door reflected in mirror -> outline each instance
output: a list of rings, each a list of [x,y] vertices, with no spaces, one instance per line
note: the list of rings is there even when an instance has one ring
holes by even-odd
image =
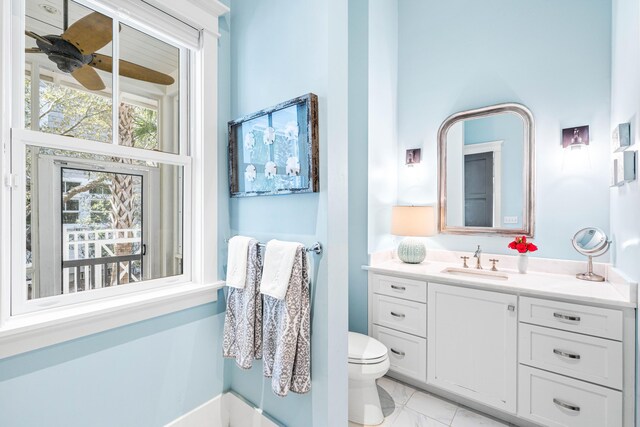
[[[533,142],[532,121],[531,115],[526,108],[513,104],[499,105],[455,114],[445,121],[440,131],[440,194],[441,208],[440,231],[446,233],[487,232],[505,234],[532,234],[532,179],[531,175]]]
[[[522,226],[523,208],[522,183],[524,132],[524,124],[520,116],[512,113],[504,113],[486,117],[459,121],[447,133],[447,167],[448,195],[447,224],[454,226],[493,227],[518,228]]]

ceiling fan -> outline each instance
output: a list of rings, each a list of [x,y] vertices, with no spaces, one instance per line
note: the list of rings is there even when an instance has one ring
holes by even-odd
[[[112,72],[113,62],[112,57],[96,53],[100,49],[107,45],[112,39],[112,19],[98,12],[92,12],[68,27],[68,0],[64,0],[64,32],[60,35],[48,35],[42,36],[30,31],[25,31],[26,35],[36,40],[37,48],[27,48],[25,53],[43,53],[47,55],[48,59],[55,63],[58,69],[66,73],[70,73],[81,85],[90,90],[105,90],[105,84],[94,68],[108,72]],[[143,81],[164,85],[170,85],[174,83],[174,79],[169,75],[120,59],[119,64],[119,74],[124,76]]]

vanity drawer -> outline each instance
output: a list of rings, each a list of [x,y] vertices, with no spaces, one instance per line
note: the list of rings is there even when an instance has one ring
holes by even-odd
[[[388,348],[388,352],[390,364],[390,370],[409,377],[419,381],[426,382],[426,339],[407,334],[380,326],[373,325],[372,330],[373,337],[380,341]]]
[[[373,323],[382,326],[423,337],[426,337],[427,316],[426,311],[426,304],[414,302],[382,295],[373,294]]]
[[[426,303],[427,293],[427,283],[423,281],[374,274],[372,275],[373,287],[373,292],[379,294],[387,295],[419,302]]]
[[[520,297],[520,321],[590,335],[622,341],[623,332],[623,316],[622,311],[541,299],[526,297]]]
[[[622,389],[623,364],[622,347],[621,342],[599,338],[537,326],[521,323],[519,327],[519,362],[558,373],[618,389]]]
[[[622,393],[609,389],[526,366],[520,364],[519,371],[518,416],[551,427],[622,427]]]

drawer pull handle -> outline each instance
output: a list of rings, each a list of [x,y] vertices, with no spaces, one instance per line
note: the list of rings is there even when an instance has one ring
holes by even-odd
[[[577,360],[581,358],[582,357],[578,354],[568,352],[564,352],[564,351],[558,349],[554,349],[553,352],[555,354],[564,357]]]
[[[406,289],[406,287],[402,286],[392,285],[394,284],[390,285],[391,288],[395,290],[405,291]]]
[[[572,411],[579,412],[580,412],[580,407],[565,402],[559,399],[555,398],[553,398],[553,403],[554,403],[559,406]]]
[[[390,348],[390,351],[395,354],[402,357],[405,356],[405,352],[396,350],[394,348]]]
[[[400,318],[405,318],[406,316],[406,315],[402,313],[398,313],[391,311],[390,314],[395,317]]]
[[[515,305],[511,304],[510,303],[507,307],[508,311],[513,312],[515,312]]]
[[[555,314],[553,314],[555,318],[566,320],[577,322],[578,322],[582,319],[579,316],[569,315],[564,314],[556,312],[553,313]]]

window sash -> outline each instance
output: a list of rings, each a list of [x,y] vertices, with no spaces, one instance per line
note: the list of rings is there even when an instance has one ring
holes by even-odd
[[[74,0],[79,3],[111,17],[115,28],[121,22],[180,48],[180,77],[179,81],[180,101],[179,130],[180,154],[163,153],[118,145],[117,132],[113,132],[115,142],[111,144],[76,139],[74,144],[71,139],[24,128],[24,90],[25,68],[24,39],[24,0],[10,0],[11,6],[2,6],[2,12],[10,11],[11,20],[3,18],[4,35],[11,35],[6,39],[4,61],[9,67],[2,75],[7,78],[2,84],[17,96],[2,97],[8,111],[13,112],[4,123],[7,138],[5,164],[11,173],[4,177],[8,189],[2,192],[4,207],[2,217],[4,234],[12,237],[2,246],[6,257],[6,272],[0,285],[0,327],[10,321],[24,322],[41,316],[36,311],[47,310],[41,314],[48,317],[52,313],[68,313],[98,304],[108,303],[105,297],[129,294],[122,302],[134,298],[157,295],[188,283],[203,284],[216,276],[215,262],[205,267],[199,250],[196,254],[194,248],[215,248],[215,238],[205,243],[201,236],[192,234],[194,229],[203,230],[203,202],[193,196],[202,193],[205,173],[199,156],[203,153],[203,136],[201,130],[203,126],[211,131],[211,126],[205,126],[206,119],[200,113],[188,114],[192,109],[203,104],[215,113],[215,105],[203,98],[202,87],[210,87],[199,67],[211,68],[213,60],[204,61],[200,47],[204,45],[215,52],[215,45],[210,38],[218,33],[200,33],[199,46],[177,43],[172,26],[163,26],[150,29],[125,13],[105,6],[105,0]],[[26,301],[25,248],[24,182],[20,182],[20,171],[24,175],[26,145],[54,148],[158,162],[183,166],[181,193],[183,201],[182,215],[183,239],[180,249],[183,265],[183,275],[146,281],[135,285],[100,289],[89,292],[45,298],[41,301]],[[16,305],[16,289],[25,294],[21,306]],[[117,100],[113,104],[113,118],[118,115]],[[119,95],[118,85],[119,79],[115,79],[114,92]],[[195,160],[190,157],[192,151],[196,156]],[[119,39],[116,31],[114,43]],[[162,103],[158,103],[158,109],[162,110]],[[18,255],[9,257],[11,251]],[[8,168],[10,161],[15,166]]]
[[[195,60],[189,50],[199,48],[199,43],[186,43],[182,40],[170,36],[169,34],[178,34],[181,27],[194,28],[174,18],[162,26],[145,24],[145,20],[139,17],[133,18],[128,9],[121,7],[126,4],[130,8],[146,10],[147,14],[169,16],[149,4],[137,5],[129,0],[72,0],[79,4],[110,17],[112,21],[112,58],[119,58],[120,28],[121,23],[143,32],[179,50],[179,76],[178,87],[180,104],[178,120],[179,124],[180,154],[189,154],[189,139],[188,125],[191,120],[189,116],[191,68],[189,64]],[[25,12],[25,0],[12,0],[13,24],[11,31],[12,39],[12,61],[13,87],[14,93],[22,94],[25,82],[26,66],[24,32],[26,27]],[[112,108],[112,144],[119,145],[118,128],[119,123],[118,108],[121,98],[121,79],[119,75],[119,61],[114,59],[112,67],[112,86],[111,90]],[[24,118],[25,104],[23,96],[13,96],[12,111],[23,113],[12,115],[12,129],[19,129],[24,128]],[[34,73],[31,73],[32,84],[32,108],[34,104],[34,92],[38,101],[38,91],[33,90],[39,83],[39,76],[34,80]],[[171,28],[162,32],[157,28]],[[32,116],[32,129],[37,130],[34,126],[34,121]],[[161,102],[157,111],[161,112]],[[69,86],[74,87],[74,83],[70,82]],[[124,93],[129,85],[125,84]],[[146,16],[143,12],[138,16]],[[153,94],[146,94],[149,98]],[[126,92],[123,98],[127,98]]]
[[[190,102],[189,89],[190,71],[189,62],[193,59],[184,43],[176,43],[176,39],[158,32],[155,28],[168,28],[164,26],[151,28],[119,10],[110,9],[101,2],[90,0],[73,0],[113,19],[112,57],[119,58],[119,28],[121,23],[131,26],[179,49],[179,94],[180,108],[176,122],[181,154],[175,154],[123,146],[119,145],[118,127],[119,123],[118,108],[121,99],[127,101],[126,86],[121,94],[118,61],[114,61],[112,73],[113,79],[111,92],[112,106],[112,144],[38,132],[38,123],[32,118],[31,130],[24,129],[24,117],[25,105],[23,93],[26,63],[24,50],[25,4],[23,0],[13,0],[14,18],[12,30],[12,54],[13,64],[12,73],[15,77],[12,89],[18,96],[13,97],[12,108],[17,114],[13,114],[11,142],[12,176],[25,177],[25,154],[27,145],[127,158],[135,160],[158,162],[183,167],[183,183],[182,187],[183,205],[182,217],[183,237],[182,258],[183,272],[179,275],[145,281],[126,286],[117,286],[70,294],[66,294],[31,300],[27,299],[25,251],[26,232],[25,203],[26,192],[24,179],[16,185],[11,193],[11,251],[13,255],[11,259],[11,316],[30,313],[47,308],[61,307],[113,296],[123,295],[191,281],[192,277],[192,261],[191,257],[192,231],[188,225],[192,212],[192,160],[189,156],[189,125],[191,121],[188,107]],[[38,79],[31,72],[32,92],[38,94]],[[76,86],[62,78],[59,83]],[[161,115],[162,103],[158,101],[158,110]],[[35,101],[39,102],[37,95]]]
[[[27,146],[33,146],[128,158],[135,160],[158,162],[183,167],[183,218],[182,222],[183,232],[183,274],[156,279],[147,280],[126,286],[118,286],[28,300],[26,282],[27,266],[25,260],[26,222],[25,214],[26,192],[23,177],[11,193],[12,229],[11,242],[12,249],[11,266],[11,315],[25,314],[47,309],[91,301],[102,298],[122,295],[149,290],[154,290],[164,286],[190,282],[192,278],[192,260],[191,256],[192,240],[192,229],[188,222],[192,212],[191,186],[192,178],[192,159],[188,156],[114,145],[28,130],[12,130],[11,150],[12,154],[12,172],[14,176],[25,177],[25,155]],[[100,166],[101,161],[87,161],[83,162]]]

